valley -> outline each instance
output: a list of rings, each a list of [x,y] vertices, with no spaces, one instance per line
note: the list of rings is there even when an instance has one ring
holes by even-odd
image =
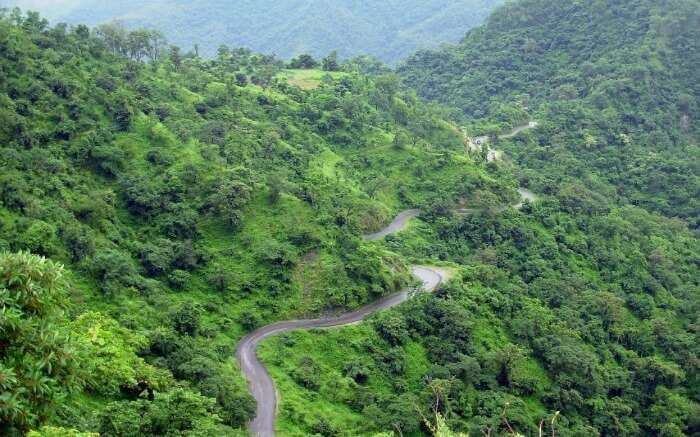
[[[0,434],[13,437],[270,436],[290,437],[607,436],[692,436],[700,433],[700,244],[699,233],[700,0],[500,1],[358,2],[101,2],[73,0],[66,2],[30,2],[52,16],[0,7]]]

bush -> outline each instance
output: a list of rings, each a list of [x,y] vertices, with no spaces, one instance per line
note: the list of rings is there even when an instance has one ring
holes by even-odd
[[[320,387],[320,369],[313,359],[309,357],[304,357],[299,362],[296,368],[292,372],[292,378],[300,385],[310,390],[318,391]]]
[[[199,435],[221,435],[222,430],[217,427],[222,423],[217,414],[218,409],[214,400],[182,388],[176,388],[166,393],[157,393],[153,401],[142,399],[130,402],[115,402],[108,404],[99,417],[99,431],[101,435],[118,437],[140,435],[160,435],[164,436],[189,435],[195,432]]]
[[[187,272],[183,270],[173,270],[168,276],[168,283],[171,287],[175,289],[180,290],[184,289],[186,285],[190,279],[191,275]]]
[[[293,266],[297,261],[298,255],[295,247],[287,243],[281,243],[273,239],[267,239],[258,251],[258,258],[272,267],[284,269]]]
[[[85,228],[79,225],[67,225],[61,232],[61,236],[73,262],[78,262],[94,254],[95,248],[94,240]]]
[[[98,281],[103,292],[108,295],[114,294],[119,288],[134,285],[138,282],[137,274],[132,261],[128,256],[115,250],[109,250],[99,253],[93,258],[90,264],[91,270],[94,276]]]
[[[231,275],[225,270],[219,266],[215,266],[213,270],[207,274],[207,283],[211,286],[217,291],[224,292],[230,287],[231,283]]]
[[[225,424],[234,427],[240,427],[244,425],[253,417],[256,410],[256,404],[254,398],[250,395],[245,387],[239,387],[233,378],[222,375],[217,375],[204,380],[199,384],[199,388],[203,395],[216,399],[217,403],[221,408],[221,416]]]
[[[90,151],[90,157],[93,163],[107,176],[113,177],[118,175],[123,168],[128,156],[126,152],[122,149],[113,145],[100,145],[93,147]]]
[[[0,321],[0,384],[2,389],[0,415],[3,432],[9,435],[22,434],[41,425],[51,416],[67,394],[77,391],[81,386],[76,365],[81,361],[73,354],[73,345],[62,323],[62,310],[67,303],[62,276],[62,267],[45,259],[26,253],[0,253],[0,306],[2,310]]]
[[[140,251],[140,259],[147,275],[153,277],[162,275],[166,273],[171,269],[171,265],[175,258],[175,251],[174,244],[168,240],[164,239],[159,239],[152,243],[148,243],[141,245]]]
[[[170,383],[167,371],[157,369],[149,365],[136,354],[146,347],[148,341],[143,337],[119,325],[116,321],[97,312],[88,312],[80,316],[73,322],[69,326],[75,337],[81,356],[88,357],[79,364],[83,373],[86,377],[87,386],[91,392],[107,396],[114,396],[119,395],[121,389],[135,386],[141,383],[157,389],[166,386]]]
[[[195,336],[199,332],[201,319],[201,311],[199,307],[191,303],[186,303],[173,313],[171,317],[174,329],[181,334],[192,336]]]
[[[41,221],[34,221],[24,233],[23,233],[18,241],[19,248],[30,251],[35,254],[48,256],[53,255],[56,251],[57,242],[56,235],[57,232],[56,227],[48,223]]]
[[[369,366],[363,360],[357,359],[350,362],[345,365],[343,371],[344,375],[353,379],[356,383],[361,384],[366,383],[369,378]]]
[[[380,336],[393,346],[396,346],[404,343],[408,338],[408,332],[406,323],[404,319],[401,315],[391,312],[380,315],[374,323],[376,329]]]

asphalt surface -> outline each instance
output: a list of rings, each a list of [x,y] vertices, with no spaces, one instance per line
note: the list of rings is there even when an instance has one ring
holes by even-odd
[[[396,216],[396,217],[388,226],[381,230],[375,233],[366,235],[363,237],[367,240],[378,240],[383,238],[388,235],[398,232],[406,228],[410,219],[411,219],[420,215],[420,210],[415,209],[411,209],[402,212]]]
[[[249,388],[257,403],[256,416],[249,426],[250,431],[254,436],[265,437],[271,437],[275,435],[274,429],[277,406],[277,395],[273,381],[264,365],[259,360],[256,353],[257,346],[267,338],[287,332],[301,329],[328,328],[341,326],[356,323],[377,312],[397,306],[410,298],[410,290],[407,289],[384,297],[355,311],[335,317],[322,318],[309,320],[296,320],[281,322],[263,327],[248,335],[239,343],[236,354],[242,370],[247,379]],[[433,268],[420,266],[412,266],[412,273],[423,282],[423,291],[434,291],[445,278],[445,273]]]
[[[377,312],[397,306],[411,297],[411,290],[405,289],[399,292],[386,296],[357,310],[339,316],[307,320],[294,320],[281,322],[262,327],[243,338],[237,346],[236,356],[242,371],[246,377],[250,391],[257,403],[256,415],[249,425],[250,432],[257,437],[275,437],[275,421],[277,410],[277,394],[274,383],[267,369],[259,360],[256,353],[258,345],[267,338],[287,332],[303,329],[328,328],[356,323]],[[447,277],[446,272],[438,268],[425,266],[411,266],[412,273],[423,282],[422,291],[433,292]],[[365,240],[379,240],[390,234],[398,232],[406,228],[410,219],[418,216],[421,211],[413,209],[402,212],[385,228],[378,232],[364,236]],[[535,201],[535,195],[525,189],[519,189],[523,200]],[[519,209],[523,206],[522,202],[513,207]]]
[[[528,123],[528,124],[516,127],[512,129],[509,133],[500,135],[499,136],[500,139],[506,139],[511,138],[524,131],[529,129],[533,129],[539,127],[539,123],[535,121],[532,121]]]
[[[356,323],[377,312],[397,306],[410,298],[411,290],[405,289],[396,293],[384,297],[355,311],[338,316],[308,320],[295,320],[280,322],[260,328],[243,338],[237,347],[236,356],[242,371],[246,377],[250,391],[257,403],[256,415],[249,425],[250,432],[257,437],[273,437],[275,433],[275,420],[277,409],[277,393],[273,381],[266,368],[259,360],[256,353],[258,345],[267,338],[287,332],[303,329],[328,328],[341,326]],[[411,266],[412,273],[423,282],[422,291],[433,292],[446,278],[446,273],[437,268],[422,266]],[[364,236],[368,240],[378,240],[392,233],[398,232],[406,228],[410,219],[419,215],[420,210],[408,210],[399,214],[387,227],[376,233]]]

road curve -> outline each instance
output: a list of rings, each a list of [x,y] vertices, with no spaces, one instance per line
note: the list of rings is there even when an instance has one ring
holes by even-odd
[[[519,134],[519,133],[529,129],[533,129],[539,127],[539,122],[535,121],[530,121],[528,124],[520,126],[515,127],[509,132],[505,134],[499,135],[499,139],[506,139],[511,138]]]
[[[414,209],[406,210],[398,214],[394,220],[387,226],[383,229],[375,233],[369,234],[364,236],[364,239],[369,240],[378,240],[383,238],[388,235],[398,232],[406,228],[411,219],[420,215],[420,210]]]
[[[285,321],[265,326],[249,334],[240,341],[237,347],[236,356],[242,371],[246,377],[250,391],[256,401],[256,415],[249,425],[249,429],[255,437],[275,437],[275,421],[277,409],[277,393],[272,379],[266,368],[259,360],[256,353],[258,345],[267,338],[287,332],[303,329],[330,328],[356,323],[377,312],[394,307],[408,300],[412,295],[408,288],[384,297],[357,310],[339,316],[314,319]],[[439,268],[424,266],[411,266],[412,274],[422,281],[422,291],[432,292],[447,278],[445,272]],[[363,236],[367,240],[379,240],[390,234],[398,232],[406,228],[410,219],[419,215],[421,211],[414,209],[401,212],[387,227],[378,232]],[[521,188],[520,193],[523,199],[534,200],[534,194]],[[518,208],[522,207],[522,202],[514,207]]]
[[[405,289],[399,292],[386,296],[355,311],[338,316],[308,320],[296,320],[280,322],[263,327],[246,336],[238,345],[236,355],[241,368],[247,379],[249,388],[257,403],[256,416],[249,426],[250,431],[254,436],[263,437],[274,437],[274,430],[277,405],[277,395],[273,381],[267,370],[257,357],[256,350],[259,344],[267,338],[283,333],[300,329],[327,328],[346,325],[358,322],[379,311],[394,307],[408,300],[410,296],[410,289]],[[412,273],[423,282],[423,291],[433,291],[445,280],[445,273],[437,269],[421,266],[412,266]]]

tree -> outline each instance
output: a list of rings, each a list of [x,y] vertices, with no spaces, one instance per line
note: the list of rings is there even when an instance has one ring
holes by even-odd
[[[497,381],[501,386],[512,387],[514,374],[515,371],[525,357],[525,353],[523,349],[516,345],[512,344],[508,344],[495,352],[492,356],[492,361],[495,368]]]
[[[147,344],[146,338],[120,326],[118,322],[97,312],[86,312],[69,324],[70,330],[74,335],[76,347],[80,355],[86,358],[79,363],[80,368],[85,377],[86,386],[91,392],[106,396],[120,395],[120,390],[133,388],[141,384],[151,390],[164,388],[173,382],[168,372],[154,367],[146,363],[137,353],[146,348]]]
[[[97,27],[97,35],[100,36],[110,50],[116,55],[128,55],[128,33],[124,26],[118,22],[112,22],[103,24]]]
[[[162,56],[163,48],[167,46],[167,41],[163,34],[159,31],[151,30],[149,33],[148,56],[153,63],[159,62]]]
[[[16,254],[0,253],[0,306],[2,313],[0,320],[0,407],[0,421],[3,425],[3,431],[10,434],[21,433],[40,426],[48,420],[65,397],[81,388],[82,383],[79,378],[76,365],[79,361],[74,352],[74,345],[62,325],[63,311],[67,303],[64,287],[62,266],[40,257],[21,252]]]
[[[120,437],[139,435],[157,435],[164,436],[187,435],[223,435],[228,433],[220,428],[221,420],[217,413],[217,408],[215,400],[183,388],[175,388],[167,393],[156,394],[154,400],[140,399],[130,402],[112,402],[104,409],[99,418],[99,431],[101,435]]]
[[[289,183],[286,176],[283,172],[275,172],[269,176],[267,180],[267,184],[269,189],[269,199],[271,204],[277,204],[279,201],[283,192],[288,189]]]
[[[172,45],[169,50],[169,54],[170,62],[172,63],[176,70],[177,70],[181,67],[182,61],[181,49],[177,46]]]
[[[215,192],[210,196],[209,203],[214,209],[231,227],[236,228],[240,225],[242,217],[241,209],[250,199],[251,188],[246,184],[234,175],[229,175],[220,182]]]
[[[172,315],[173,326],[178,333],[192,336],[197,335],[200,327],[201,319],[201,311],[199,307],[191,303],[187,303],[182,305],[179,309],[175,311]]]
[[[294,69],[312,69],[317,67],[318,63],[311,55],[307,54],[302,54],[297,57],[291,60],[289,66]]]
[[[23,249],[28,250],[35,254],[47,256],[53,255],[56,249],[56,230],[55,226],[40,220],[39,220],[32,223],[30,226],[22,235],[19,242]]]
[[[340,66],[338,60],[338,55],[336,51],[332,51],[327,57],[323,58],[322,63],[322,70],[332,72],[340,70]]]
[[[234,377],[223,375],[216,375],[205,380],[199,384],[199,388],[203,395],[216,399],[217,403],[221,408],[220,416],[225,424],[234,427],[238,427],[242,426],[253,417],[256,409],[255,399],[247,392],[246,387],[239,387]]]
[[[126,44],[127,50],[130,57],[140,63],[140,61],[151,52],[150,41],[151,43],[151,32],[144,29],[140,29],[128,33]]]
[[[248,77],[243,73],[238,72],[240,73],[236,73],[235,77],[236,83],[239,87],[245,87],[248,83]]]

